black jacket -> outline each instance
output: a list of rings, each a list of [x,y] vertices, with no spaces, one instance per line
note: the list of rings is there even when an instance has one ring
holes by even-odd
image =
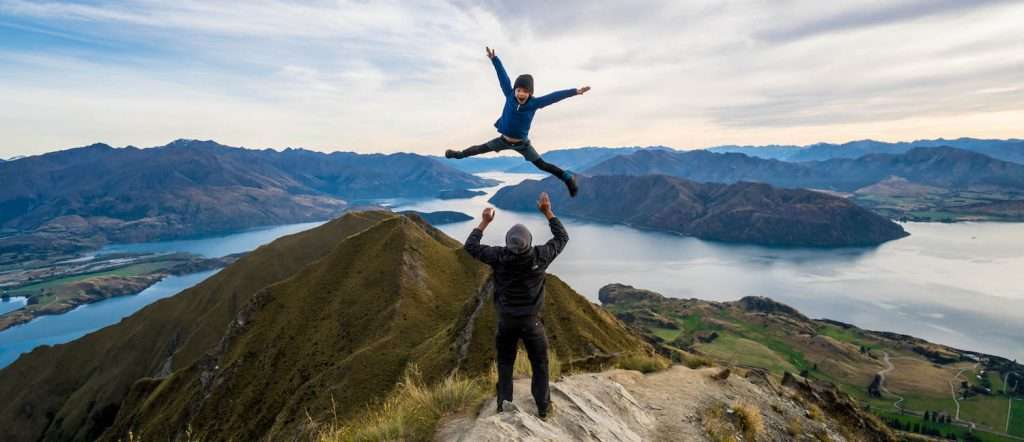
[[[541,246],[533,246],[527,253],[517,254],[505,247],[480,245],[483,231],[475,228],[466,240],[464,248],[470,255],[492,267],[495,287],[494,301],[500,316],[527,316],[539,314],[544,301],[544,290],[546,269],[564,248],[569,239],[565,228],[557,218],[552,218],[549,223],[553,238]]]

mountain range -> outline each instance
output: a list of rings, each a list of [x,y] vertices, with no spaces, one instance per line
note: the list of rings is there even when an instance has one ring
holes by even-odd
[[[625,224],[630,226],[668,231],[710,240],[770,245],[835,247],[873,245],[907,236],[906,232],[897,224],[843,198],[823,193],[800,189],[783,189],[760,183],[741,182],[732,184],[700,183],[666,175],[596,175],[589,177],[579,176],[580,193],[574,198],[569,198],[561,182],[551,177],[542,181],[530,180],[500,189],[489,201],[497,207],[514,210],[534,210],[539,192],[548,192],[560,214],[592,220]],[[667,154],[660,152],[640,152],[632,155],[650,156]]]
[[[473,176],[415,154],[365,155],[348,152],[321,153],[300,149],[256,150],[223,146],[212,141],[178,140],[165,146],[141,149],[133,147],[115,148],[103,143],[0,163],[0,229],[21,234],[0,238],[0,254],[12,260],[27,260],[56,249],[57,253],[87,250],[108,241],[135,242],[185,237],[260,226],[329,219],[349,207],[352,200],[391,197],[435,196],[441,190],[464,189],[492,185],[498,182]]]
[[[572,171],[582,171],[614,156],[633,153],[642,150],[672,150],[663,146],[656,146],[642,147],[584,147],[553,150],[543,153],[543,158],[547,161]],[[520,156],[514,152],[510,154],[503,152],[499,154],[490,154],[457,160],[440,157],[434,157],[445,164],[457,169],[470,173],[491,172],[526,173],[544,173]]]
[[[316,228],[279,239],[252,252],[196,286],[148,306],[118,323],[63,345],[37,348],[0,371],[0,440],[127,440],[131,437],[160,440],[188,438],[195,440],[244,440],[309,438],[316,429],[309,423],[351,418],[394,389],[407,370],[415,369],[425,381],[435,382],[456,371],[466,376],[483,376],[492,368],[495,315],[490,303],[493,293],[489,269],[460,249],[462,245],[417,217],[381,211],[352,212]],[[580,296],[555,276],[548,275],[544,311],[551,355],[564,367],[597,369],[628,355],[653,355],[653,349],[607,312]]]
[[[983,154],[1000,160],[1020,163],[1024,163],[1024,140],[1016,139],[1001,140],[968,138],[948,139],[938,139],[891,143],[872,140],[860,140],[839,144],[819,143],[806,146],[784,145],[754,146],[719,146],[706,149],[718,153],[734,152],[764,158],[798,162],[803,161],[818,161],[836,158],[854,159],[868,154],[879,153],[900,154],[919,147],[951,147]]]
[[[950,189],[977,189],[981,190],[1004,189],[1024,192],[1024,165],[998,160],[978,153],[947,147],[930,148],[914,148],[902,154],[870,154],[854,159],[836,159],[798,163],[752,157],[741,153],[715,153],[708,151],[642,151],[609,159],[584,171],[591,175],[633,175],[664,174],[704,182],[732,183],[742,181],[756,181],[783,187],[823,189],[846,192],[852,192],[895,176],[916,183]]]

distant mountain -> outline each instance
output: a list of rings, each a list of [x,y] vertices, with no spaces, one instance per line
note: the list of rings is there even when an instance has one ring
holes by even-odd
[[[665,174],[703,182],[732,183],[742,181],[756,181],[783,187],[824,189],[847,192],[852,192],[895,176],[916,183],[945,188],[967,189],[978,188],[1000,188],[1024,190],[1024,165],[997,160],[981,154],[947,147],[916,148],[901,154],[871,154],[859,158],[797,163],[751,157],[737,153],[714,153],[707,151],[642,151],[608,160],[585,171],[592,175],[632,175]]]
[[[612,157],[620,155],[629,154],[642,150],[672,150],[663,146],[653,146],[651,147],[588,147],[552,150],[541,154],[545,161],[555,164],[564,169],[575,171],[582,171]],[[532,163],[525,162],[505,171],[515,173],[542,173]]]
[[[873,245],[908,235],[899,225],[839,197],[813,191],[777,188],[764,184],[744,182],[733,184],[699,183],[665,175],[579,177],[581,190],[576,198],[569,198],[560,181],[550,178],[543,181],[527,180],[518,185],[500,189],[490,201],[498,207],[515,210],[533,210],[538,193],[548,191],[559,214],[582,218],[674,232],[709,240],[770,245],[835,247]]]
[[[139,241],[174,238],[266,225],[328,219],[346,209],[349,199],[408,196],[433,196],[442,190],[481,187],[497,183],[463,173],[421,156],[409,154],[363,155],[348,152],[322,153],[299,149],[257,150],[228,147],[209,141],[181,140],[156,148],[114,148],[101,143],[0,164],[0,228],[39,233],[44,241],[24,237],[0,239],[0,254],[21,251],[31,253],[67,236],[114,241]]]
[[[491,304],[493,289],[488,268],[461,250],[461,244],[417,218],[379,212],[354,212],[309,231],[287,236],[259,248],[193,288],[149,306],[111,326],[63,345],[40,347],[0,371],[0,440],[128,440],[129,432],[149,440],[173,440],[188,432],[193,440],[309,440],[319,429],[310,423],[350,419],[395,389],[402,376],[415,368],[431,384],[456,371],[465,376],[486,376],[494,365],[495,314]],[[548,276],[544,309],[552,359],[575,370],[599,368],[637,354],[652,355],[653,349],[611,315],[572,290],[557,277]]]
[[[617,155],[629,154],[641,150],[671,150],[671,148],[660,146],[640,147],[587,147],[560,149],[545,152],[541,155],[545,160],[565,169],[576,171],[581,171]],[[447,165],[469,173],[492,172],[527,173],[544,173],[518,155],[510,156],[504,152],[499,156],[495,154],[489,154],[458,160],[435,157]]]
[[[413,215],[418,216],[433,226],[455,223],[472,220],[473,217],[465,213],[454,211],[440,211],[430,212],[408,211],[402,211],[401,214],[406,215]]]
[[[1016,139],[1005,140],[964,138],[948,140],[940,139],[890,143],[871,140],[862,140],[839,144],[821,143],[805,146],[722,146],[706,149],[718,153],[735,152],[757,157],[790,161],[818,161],[839,158],[855,159],[868,154],[881,153],[900,154],[919,147],[951,147],[979,153],[1005,161],[1024,163],[1024,140]]]

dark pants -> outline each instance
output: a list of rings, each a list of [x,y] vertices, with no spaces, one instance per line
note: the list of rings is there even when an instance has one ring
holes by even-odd
[[[565,181],[566,179],[566,174],[564,170],[554,165],[543,160],[534,148],[528,139],[513,143],[506,140],[501,135],[485,143],[472,146],[459,152],[458,159],[490,152],[496,152],[509,149],[514,150],[520,154],[528,161],[532,163],[538,168],[549,173],[559,179]]]
[[[499,319],[496,337],[496,343],[498,374],[497,393],[497,403],[500,407],[503,400],[512,401],[513,397],[513,369],[516,357],[518,340],[522,339],[525,348],[532,368],[532,377],[531,392],[539,410],[546,410],[550,404],[547,341],[543,324],[537,315],[523,317],[507,317]]]

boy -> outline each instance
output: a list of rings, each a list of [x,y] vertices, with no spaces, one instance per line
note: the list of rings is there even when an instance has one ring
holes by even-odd
[[[589,85],[576,89],[561,90],[539,97],[533,97],[533,77],[528,74],[519,75],[512,85],[505,69],[493,50],[487,47],[486,52],[495,68],[502,91],[505,96],[505,102],[501,116],[494,124],[500,135],[484,144],[472,146],[462,151],[446,150],[445,157],[459,159],[484,153],[512,149],[518,152],[540,169],[545,171],[562,180],[566,185],[571,196],[575,197],[578,191],[577,181],[573,174],[543,160],[533,147],[527,135],[536,110],[555,103],[571,96],[582,94],[590,90]]]

